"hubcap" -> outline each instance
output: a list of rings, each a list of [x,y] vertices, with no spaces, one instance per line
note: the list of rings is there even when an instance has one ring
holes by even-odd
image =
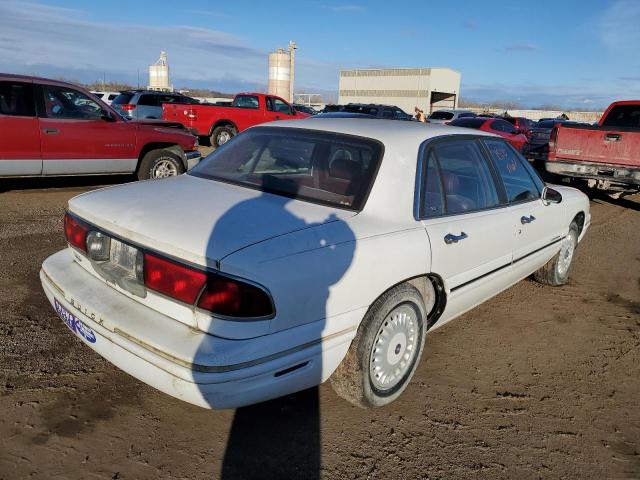
[[[217,141],[218,145],[222,145],[229,141],[231,138],[230,134],[228,132],[224,131],[218,134]]]
[[[370,359],[370,379],[375,388],[379,390],[389,390],[396,386],[402,379],[409,369],[416,354],[418,342],[418,328],[415,311],[407,305],[400,305],[391,311],[382,324],[373,343]]]
[[[160,159],[154,166],[152,170],[152,178],[165,178],[175,176],[178,174],[177,169],[175,165],[171,160],[165,159]]]
[[[575,248],[575,233],[572,231],[564,238],[561,244],[557,266],[558,273],[563,277],[567,274],[571,263]]]

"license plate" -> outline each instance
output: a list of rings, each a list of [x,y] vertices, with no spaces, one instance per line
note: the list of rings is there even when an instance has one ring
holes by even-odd
[[[64,322],[70,330],[90,343],[96,343],[97,338],[93,330],[81,321],[65,308],[58,300],[54,298],[54,307],[56,312]]]

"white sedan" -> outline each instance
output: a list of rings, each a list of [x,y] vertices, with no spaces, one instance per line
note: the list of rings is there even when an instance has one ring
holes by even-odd
[[[315,119],[309,122],[280,122],[248,129],[185,175],[165,180],[121,185],[84,194],[70,200],[64,224],[69,247],[45,260],[40,275],[45,293],[64,322],[82,341],[116,366],[169,395],[207,408],[232,408],[259,402],[315,386],[330,378],[337,393],[358,406],[382,406],[394,400],[406,388],[420,360],[428,331],[439,327],[529,275],[549,285],[566,284],[575,249],[590,224],[588,197],[573,188],[546,186],[527,162],[503,139],[483,132],[439,125],[364,119]]]

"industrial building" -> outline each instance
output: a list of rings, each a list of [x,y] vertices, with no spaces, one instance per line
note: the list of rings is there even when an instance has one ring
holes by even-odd
[[[149,82],[148,89],[150,90],[165,91],[173,91],[173,86],[170,81],[168,60],[166,52],[161,51],[159,59],[153,64],[149,66]]]
[[[268,61],[268,94],[275,95],[281,97],[289,102],[293,102],[294,82],[294,57],[297,46],[295,42],[290,40],[288,50],[281,48],[269,54]]]
[[[374,103],[398,106],[408,113],[413,113],[415,105],[419,107],[428,114],[435,110],[442,108],[457,108],[459,99],[461,76],[460,72],[447,68],[395,68],[391,69],[366,69],[344,70],[340,71],[339,86],[339,103]]]

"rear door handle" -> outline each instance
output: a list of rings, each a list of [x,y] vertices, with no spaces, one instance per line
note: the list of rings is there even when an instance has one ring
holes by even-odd
[[[536,219],[537,218],[532,215],[528,216],[530,217],[524,216],[522,216],[520,220],[522,225],[527,224],[528,224],[536,220]]]
[[[461,234],[457,236],[450,233],[445,236],[444,240],[446,244],[451,244],[456,243],[461,240],[468,238],[468,236],[465,232],[461,232]]]
[[[622,135],[618,134],[607,133],[604,137],[605,141],[610,142],[616,142],[620,140]]]
[[[49,135],[58,134],[59,132],[59,130],[54,128],[46,128],[43,130],[45,134],[51,134]]]

